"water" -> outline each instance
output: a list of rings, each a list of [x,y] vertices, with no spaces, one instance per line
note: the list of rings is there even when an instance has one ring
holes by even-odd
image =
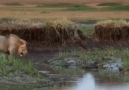
[[[124,83],[118,82],[114,82],[110,83],[112,82],[109,83],[105,82],[107,83],[96,82],[96,80],[94,76],[90,73],[89,73],[85,75],[74,84],[75,85],[70,86],[66,87],[68,86],[62,88],[58,88],[58,89],[57,88],[53,90],[56,90],[129,90],[129,83],[122,82]]]
[[[82,79],[78,81],[77,85],[75,86],[75,90],[95,90],[95,82],[94,77],[90,74],[86,74],[88,75],[85,75]]]

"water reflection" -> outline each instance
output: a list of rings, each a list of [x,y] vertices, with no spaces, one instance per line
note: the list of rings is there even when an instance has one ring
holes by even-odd
[[[89,73],[85,75],[84,76],[81,80],[80,78],[77,83],[71,87],[67,87],[67,88],[61,90],[129,90],[129,83],[116,83],[118,84],[110,83],[97,83],[96,84],[95,79],[92,74]]]
[[[75,86],[75,90],[95,90],[95,81],[93,76],[89,73],[90,74],[85,75],[82,79],[78,81],[77,85]]]

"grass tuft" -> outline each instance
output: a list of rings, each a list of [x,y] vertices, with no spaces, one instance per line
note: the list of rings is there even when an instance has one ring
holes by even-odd
[[[20,30],[23,29],[27,28],[26,29],[37,27],[35,28],[41,28],[49,26],[56,27],[58,26],[62,28],[62,27],[65,28],[70,27],[74,28],[76,26],[75,23],[69,20],[64,18],[65,19],[54,19],[40,20],[35,20],[37,21],[31,20],[24,20],[9,18],[1,18],[0,21],[0,29],[6,30],[4,29],[11,29],[9,30],[14,29]]]
[[[104,20],[98,21],[96,25],[100,25],[105,27],[105,26],[109,27],[107,26],[111,27],[110,26],[114,27],[118,27],[129,26],[129,22],[125,20],[121,19],[117,20],[113,20],[109,19],[111,20]]]
[[[1,55],[0,60],[0,74],[1,76],[6,75],[14,74],[18,72],[20,72],[28,75],[32,75],[33,76],[38,74],[38,71],[37,70],[30,61],[25,62],[19,59],[15,58],[10,58],[9,60],[5,59],[4,55]]]
[[[75,42],[74,41],[73,37],[76,35],[79,35],[75,37],[81,38],[80,37],[79,33],[80,34],[78,29],[79,29],[75,23],[69,20],[64,18],[65,19],[54,19],[38,20],[40,21],[36,20],[36,21],[29,19],[31,20],[17,20],[19,19],[14,20],[6,19],[7,20],[0,19],[2,20],[0,24],[0,34],[3,35],[7,35],[11,33],[15,34],[29,42],[35,41],[39,42],[38,41],[49,42],[62,43],[66,43],[66,41],[71,40],[71,42]]]

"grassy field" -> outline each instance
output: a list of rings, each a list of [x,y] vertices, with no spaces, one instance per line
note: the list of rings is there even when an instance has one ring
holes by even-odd
[[[35,3],[37,4],[31,3],[24,3],[16,2],[14,3],[4,3],[0,4],[0,9],[1,15],[0,13],[0,18],[14,18],[26,20],[26,19],[37,20],[59,18],[67,18],[76,21],[97,20],[102,19],[116,18],[125,19],[129,19],[129,3],[110,2],[110,3],[105,2],[101,3],[66,3]],[[80,28],[84,33],[86,35],[89,37],[93,34],[94,28],[93,26],[81,26]]]
[[[39,0],[35,0],[31,1],[32,3],[28,3],[24,0],[22,1],[25,3],[17,2],[10,2],[12,3],[2,1],[4,2],[0,1],[0,29],[2,33],[3,31],[1,30],[6,30],[6,29],[10,32],[17,29],[17,33],[19,33],[22,35],[19,37],[23,38],[29,42],[30,37],[31,39],[39,42],[46,39],[46,41],[51,41],[53,45],[57,38],[59,40],[62,42],[66,41],[65,40],[65,36],[69,38],[71,35],[72,39],[74,34],[76,36],[73,38],[79,38],[76,35],[80,37],[81,34],[78,34],[74,31],[80,30],[91,40],[94,38],[93,35],[95,28],[93,25],[85,25],[85,21],[86,22],[90,20],[94,22],[94,23],[99,20],[106,19],[128,19],[129,21],[129,1],[128,3],[122,2],[123,3],[117,2],[97,2],[99,1],[92,3],[61,3],[42,3],[40,2],[41,0],[37,3],[33,3],[37,1]],[[85,66],[86,61],[89,60],[93,60],[98,62],[99,63],[104,63],[103,59],[106,55],[108,57],[121,58],[123,62],[123,68],[125,69],[129,69],[129,48],[125,48],[119,49],[108,47],[109,48],[99,49],[95,49],[97,47],[96,45],[94,50],[88,50],[82,49],[85,51],[79,51],[73,50],[72,52],[68,52],[71,51],[66,49],[65,48],[66,52],[58,52],[60,53],[54,58],[64,60],[62,59],[64,58],[74,56],[78,56],[81,61],[83,67],[84,64]],[[19,59],[15,58],[12,58],[9,60],[4,59],[6,58],[0,57],[0,76],[11,75],[17,73],[17,72],[24,73],[31,76],[38,75],[38,70],[34,67],[32,63],[28,61],[23,61]],[[48,53],[46,54],[46,53],[47,49],[44,50],[45,44],[43,47],[41,44],[42,48],[35,46],[34,47],[34,51],[38,49],[35,55],[31,51],[32,57],[36,57],[37,52],[42,53],[39,55],[43,54],[43,56],[47,57],[50,55],[46,55],[49,54],[53,54],[57,49],[56,47],[52,47],[51,51],[48,50]],[[72,26],[71,27],[71,23],[75,25],[75,23],[70,21],[68,24],[67,20],[71,20],[77,22],[84,23],[84,25],[80,25],[79,27],[74,26],[74,29],[72,24]],[[42,33],[43,32],[38,32],[40,28],[42,28],[41,31],[45,30],[46,34]],[[21,30],[25,30],[27,27],[27,32],[29,32],[29,34],[24,34],[26,33]],[[46,20],[50,20],[55,18],[55,22],[53,19],[53,22],[49,22]],[[118,21],[117,25],[123,26]],[[53,33],[52,30],[56,30],[56,34]],[[69,74],[74,74],[70,70]],[[41,40],[42,36],[46,38]],[[68,71],[60,70],[63,72],[67,72]],[[62,21],[63,19],[67,21],[63,22]],[[47,1],[47,2],[52,0],[44,0]],[[20,20],[17,23],[16,20]],[[124,23],[128,26],[129,24]],[[62,32],[62,29],[64,33],[59,33]],[[88,42],[87,46],[90,45]],[[28,49],[33,48],[33,47],[29,46],[31,47]],[[38,30],[38,31],[34,31],[34,30]],[[37,38],[39,39],[35,39],[35,37]],[[39,51],[43,51],[43,53],[41,52]],[[42,63],[40,64],[44,64],[46,63]],[[73,46],[75,48],[76,48],[76,44],[75,47]],[[38,61],[38,59],[35,60]],[[84,1],[86,0],[81,0]],[[31,33],[34,32],[33,34]]]
[[[3,54],[3,57],[1,54],[0,59],[0,76],[12,75],[20,73],[29,74],[27,75],[32,75],[33,76],[38,74],[38,70],[34,67],[32,63],[28,61],[29,62],[25,62],[17,58],[10,58],[8,61]]]
[[[55,4],[47,3],[29,4],[24,3],[20,3],[16,2],[18,3],[4,3],[0,5],[0,12],[3,14],[0,14],[0,16],[1,18],[6,17],[21,18],[25,19],[26,18],[40,18],[38,19],[45,18],[62,18],[79,19],[97,19],[114,18],[129,18],[129,4],[127,3],[92,3],[81,4],[63,3],[53,3]]]

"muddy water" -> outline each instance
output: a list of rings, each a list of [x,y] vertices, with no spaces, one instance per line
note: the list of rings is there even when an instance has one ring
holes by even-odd
[[[99,77],[94,77],[94,75],[90,73],[88,73],[86,74],[76,82],[72,85],[68,86],[67,86],[60,88],[59,87],[52,90],[129,90],[129,83],[114,81],[114,80],[111,82],[112,81],[108,82],[108,81],[106,82],[96,81],[101,77],[97,78]]]
[[[122,76],[118,75],[115,76],[113,75],[108,76],[107,74],[102,76],[100,75],[95,74],[97,73],[88,73],[82,76],[83,77],[78,77],[78,80],[76,81],[72,81],[71,83],[71,80],[69,85],[69,83],[62,86],[58,86],[49,88],[48,86],[48,88],[44,88],[44,87],[40,89],[39,88],[33,89],[26,89],[29,90],[129,90],[129,84],[128,82],[124,82],[119,78],[123,78],[126,79],[126,78],[123,74]],[[46,70],[50,71],[49,70],[48,68],[44,68],[44,61],[51,58],[58,52],[59,52],[58,50],[49,48],[46,48],[42,50],[37,48],[38,49],[34,50],[30,49],[29,51],[29,55],[26,57],[24,58],[27,58],[31,60],[32,60],[33,63],[37,66],[39,70]],[[16,89],[9,89],[12,90],[18,90]],[[27,90],[25,89],[20,89],[23,90]],[[127,77],[129,78],[128,75]],[[63,51],[62,49],[61,51]],[[4,88],[3,90],[5,90]],[[0,89],[1,90],[1,87]]]

